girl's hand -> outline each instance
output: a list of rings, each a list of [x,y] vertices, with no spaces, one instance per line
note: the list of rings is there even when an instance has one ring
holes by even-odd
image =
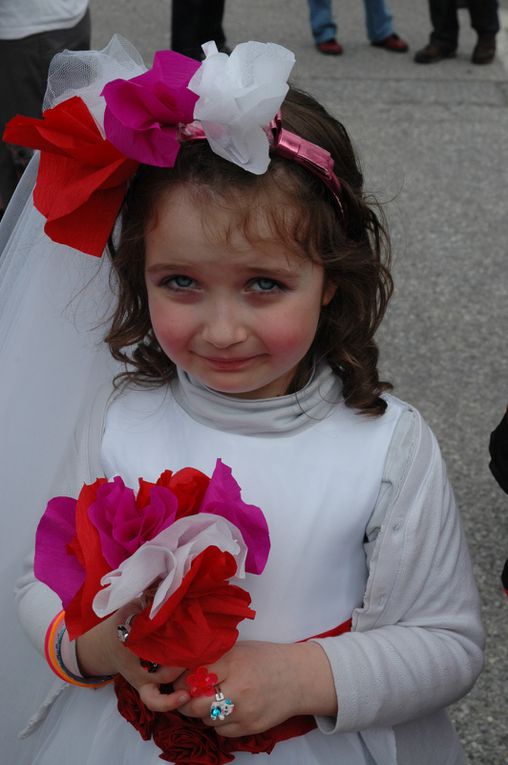
[[[117,626],[124,623],[129,616],[138,609],[132,605],[121,609],[77,639],[77,658],[81,671],[84,675],[95,676],[121,674],[138,692],[143,703],[153,711],[170,711],[189,701],[190,697],[183,684],[183,690],[166,694],[160,692],[160,685],[170,684],[184,672],[184,668],[163,666],[154,673],[150,673],[141,666],[139,657],[128,649],[128,643],[122,643],[118,636]]]
[[[227,737],[234,737],[262,732],[293,716],[305,714],[336,715],[337,703],[332,674],[326,655],[317,643],[280,644],[247,641],[238,643],[208,670],[217,674],[219,687],[226,698],[231,698],[235,706],[233,712],[222,721],[211,721],[210,708],[214,698],[202,696],[180,706],[179,711],[185,715],[202,718],[204,723],[217,728],[218,733]],[[185,689],[185,676],[180,676],[174,684],[175,690]]]

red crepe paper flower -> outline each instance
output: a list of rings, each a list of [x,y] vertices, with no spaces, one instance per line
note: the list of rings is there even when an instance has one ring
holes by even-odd
[[[177,497],[178,505],[176,519],[197,513],[210,482],[210,478],[196,469],[186,467],[174,473],[168,469],[163,472],[155,484],[149,483],[140,478],[140,486],[137,497],[137,503],[139,507],[144,507],[148,500],[153,485],[168,489]]]
[[[148,607],[133,621],[127,644],[130,650],[149,661],[173,666],[190,667],[214,662],[234,646],[238,636],[237,624],[245,618],[254,618],[255,612],[250,609],[250,595],[239,587],[229,583],[229,579],[235,576],[237,569],[235,558],[211,545],[195,558],[190,569],[178,589],[161,608],[155,617],[150,618]]]
[[[34,192],[34,204],[47,220],[44,230],[52,240],[75,248],[90,255],[101,256],[125,195],[128,181],[137,169],[138,163],[125,157],[106,139],[102,137],[92,116],[82,99],[75,96],[44,112],[42,120],[20,116],[15,117],[7,124],[3,137],[4,141],[42,150],[37,180]]]
[[[71,601],[67,604],[65,620],[70,639],[72,640],[97,625],[101,620],[94,612],[92,605],[96,593],[100,586],[101,579],[109,570],[109,566],[102,552],[99,534],[89,517],[88,508],[93,501],[100,486],[105,483],[105,479],[98,479],[92,486],[85,485],[80,493],[76,505],[76,535],[68,546],[68,552],[74,555],[83,567],[85,576],[82,585]]]

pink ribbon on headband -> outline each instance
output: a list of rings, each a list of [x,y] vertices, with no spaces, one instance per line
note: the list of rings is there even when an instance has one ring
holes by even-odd
[[[335,199],[342,217],[344,219],[344,210],[340,197],[341,183],[334,171],[334,162],[330,153],[325,149],[282,127],[280,111],[271,122],[270,129],[272,136],[271,151],[279,156],[289,159],[301,165],[315,175],[328,187]]]

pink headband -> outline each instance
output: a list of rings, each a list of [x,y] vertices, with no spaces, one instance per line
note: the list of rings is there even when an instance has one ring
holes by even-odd
[[[238,45],[230,56],[218,52],[214,42],[203,46],[207,58],[201,63],[171,51],[156,52],[152,69],[129,79],[114,79],[96,94],[92,107],[88,108],[87,94],[74,96],[45,111],[42,120],[19,116],[8,122],[3,140],[42,150],[33,203],[46,218],[45,232],[51,239],[92,255],[101,256],[121,206],[130,179],[140,163],[166,167],[173,167],[182,141],[206,139],[213,152],[255,174],[266,173],[272,153],[296,162],[318,177],[330,189],[343,220],[344,215],[340,195],[341,184],[334,172],[332,157],[326,150],[282,128],[279,109],[288,89],[286,81],[294,62],[294,55],[282,46],[252,42]],[[103,117],[98,116],[95,104],[100,93],[106,103]]]
[[[279,111],[266,130],[268,137],[271,155],[276,155],[291,160],[302,166],[308,171],[319,178],[329,189],[333,196],[341,217],[345,217],[340,196],[341,182],[334,172],[334,164],[333,159],[328,151],[300,136],[282,127],[281,115]],[[183,143],[204,140],[208,140],[205,131],[196,123],[180,126],[179,140]]]
[[[339,178],[335,175],[333,159],[328,151],[317,145],[283,128],[281,124],[281,116],[279,111],[270,125],[273,137],[273,143],[271,143],[271,152],[296,162],[318,177],[330,190],[335,200],[343,220],[344,212],[340,196],[341,184]]]

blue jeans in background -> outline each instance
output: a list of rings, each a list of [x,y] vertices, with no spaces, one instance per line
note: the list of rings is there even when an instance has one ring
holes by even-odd
[[[311,28],[316,43],[318,44],[336,38],[337,26],[334,20],[332,10],[332,0],[308,0]],[[368,39],[372,42],[380,41],[390,36],[393,32],[392,17],[386,6],[384,0],[364,0],[366,23]]]

